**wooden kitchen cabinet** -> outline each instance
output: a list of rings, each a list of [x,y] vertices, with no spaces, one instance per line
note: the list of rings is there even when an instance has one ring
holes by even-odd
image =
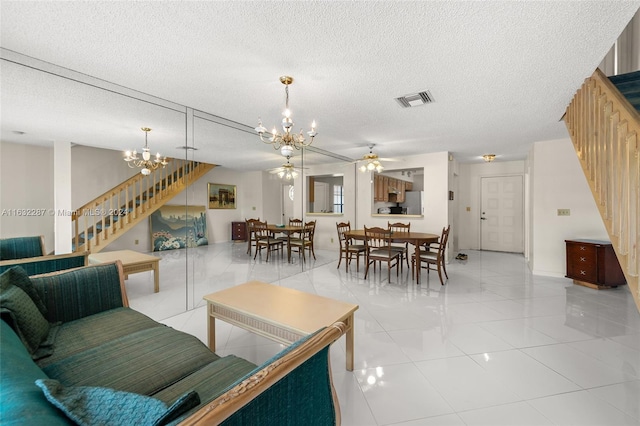
[[[246,241],[247,237],[246,222],[232,222],[232,240],[235,241]]]
[[[566,246],[566,277],[573,279],[575,284],[586,286],[591,288],[600,289],[615,287],[626,284],[625,278],[618,261],[616,255],[610,242],[595,240],[580,239],[576,240],[565,240]]]

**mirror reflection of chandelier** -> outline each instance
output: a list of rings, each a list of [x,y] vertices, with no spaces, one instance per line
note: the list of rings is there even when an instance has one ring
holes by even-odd
[[[278,176],[282,179],[287,180],[295,179],[298,175],[298,172],[294,169],[294,165],[289,162],[289,158],[287,155],[287,163],[282,165],[282,169],[278,172]]]
[[[145,132],[145,145],[143,149],[142,158],[138,157],[136,149],[132,152],[126,150],[124,159],[130,168],[138,167],[142,168],[141,173],[146,176],[150,174],[152,170],[157,169],[161,164],[163,168],[168,164],[167,157],[161,157],[160,153],[156,153],[155,159],[151,160],[151,156],[147,141],[148,133],[152,129],[147,127],[142,127],[141,130]]]
[[[278,133],[275,126],[269,135],[265,136],[267,130],[263,125],[262,121],[259,117],[258,127],[254,129],[259,135],[261,140],[267,144],[272,144],[275,150],[280,149],[283,156],[288,157],[292,156],[294,148],[299,150],[303,147],[311,145],[314,139],[317,134],[315,121],[312,121],[311,130],[306,133],[311,138],[307,143],[302,128],[299,133],[291,133],[294,124],[291,116],[291,112],[289,108],[289,93],[288,89],[289,85],[293,83],[293,77],[289,76],[281,76],[280,80],[285,86],[286,99],[282,122],[283,133]]]

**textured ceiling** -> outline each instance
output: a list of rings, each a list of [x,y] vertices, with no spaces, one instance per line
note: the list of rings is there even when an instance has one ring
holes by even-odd
[[[284,86],[278,81],[279,75],[292,75],[296,81],[290,88],[290,104],[297,130],[317,121],[319,134],[313,146],[349,158],[360,158],[372,143],[380,156],[402,158],[418,153],[450,151],[462,162],[477,161],[483,153],[498,153],[498,160],[524,159],[533,142],[566,137],[566,129],[560,119],[577,88],[593,71],[640,6],[640,1],[386,2],[223,2],[29,2],[4,0],[0,3],[1,21],[1,140],[19,143],[46,143],[56,140],[119,150],[141,148],[145,137],[139,127],[152,127],[149,139],[152,150],[179,157],[178,145],[195,144],[197,159],[241,170],[259,170],[280,165],[284,159],[250,132],[260,116],[269,130],[279,122],[284,104]],[[435,103],[402,110],[393,98],[429,89]],[[194,132],[189,140],[185,139],[185,122],[192,119]],[[203,112],[186,116],[184,105]]]

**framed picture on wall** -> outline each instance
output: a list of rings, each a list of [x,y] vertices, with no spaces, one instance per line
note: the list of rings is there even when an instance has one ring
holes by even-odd
[[[164,205],[150,215],[150,226],[152,251],[161,251],[208,245],[206,217],[206,206]]]
[[[208,183],[208,191],[209,209],[236,209],[236,186],[232,185],[212,183]]]

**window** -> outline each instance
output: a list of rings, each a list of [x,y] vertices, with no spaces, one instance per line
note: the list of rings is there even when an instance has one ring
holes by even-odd
[[[333,188],[333,212],[336,213],[343,213],[343,186],[341,185],[334,185]]]

